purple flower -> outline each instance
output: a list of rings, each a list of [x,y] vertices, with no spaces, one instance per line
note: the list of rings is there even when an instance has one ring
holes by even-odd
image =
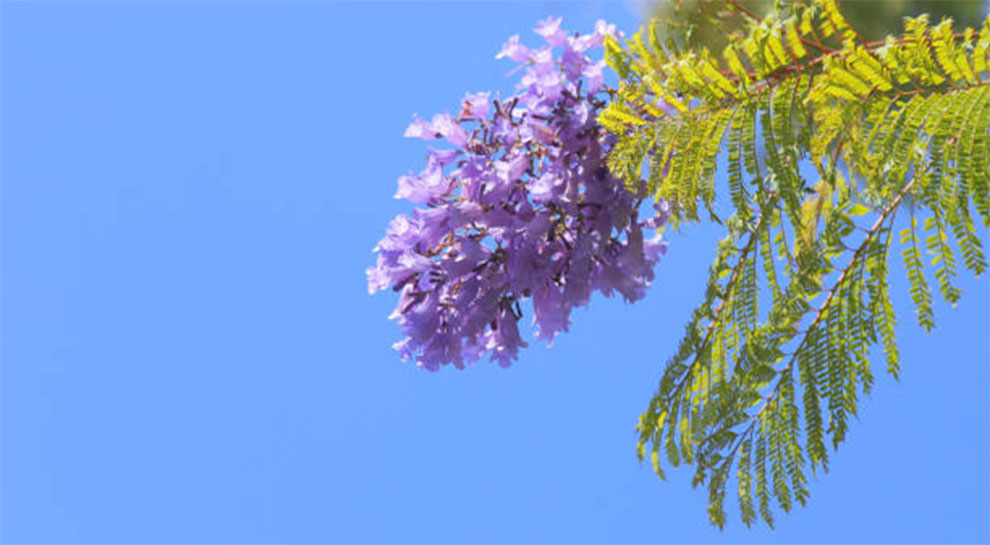
[[[490,92],[478,92],[480,93],[467,94],[463,101],[462,116],[478,119],[483,119],[487,117],[490,111],[489,104]]]
[[[541,204],[549,202],[561,195],[563,187],[563,183],[559,176],[552,172],[544,172],[538,179],[532,180],[529,186],[530,195],[533,201]]]
[[[500,52],[496,55],[495,59],[499,59],[506,57],[513,61],[522,63],[530,60],[530,53],[529,49],[519,43],[519,35],[512,35],[509,39],[503,46]]]
[[[414,115],[414,121],[409,125],[404,134],[405,137],[414,138],[419,138],[425,140],[434,140],[441,137],[432,126],[431,124],[422,120],[416,115]]]
[[[430,167],[418,176],[409,175],[400,177],[395,198],[403,198],[418,204],[425,204],[439,199],[450,188],[450,182],[443,175],[441,164]]]
[[[603,72],[605,65],[604,61],[587,64],[582,70],[582,75],[588,80],[588,92],[593,93],[598,91],[604,84],[604,77]]]
[[[468,136],[466,131],[458,124],[452,120],[449,114],[438,114],[433,117],[431,122],[427,123],[414,115],[414,121],[405,131],[404,136],[429,140],[435,140],[441,138],[445,138],[452,144],[456,146],[464,146],[467,142]]]
[[[497,314],[493,328],[488,335],[489,341],[486,348],[492,351],[492,359],[498,362],[500,366],[506,367],[518,357],[518,349],[527,345],[521,338],[518,328],[518,320],[513,314],[508,304],[503,304]]]
[[[605,36],[610,36],[614,38],[620,38],[624,35],[616,29],[615,24],[610,24],[603,20],[598,20],[596,23],[594,36],[596,40],[592,42],[592,47],[601,47]]]
[[[446,139],[454,148],[427,152],[427,167],[419,174],[400,177],[396,196],[422,206],[411,213],[394,218],[377,247],[377,264],[366,271],[370,293],[390,287],[399,292],[399,303],[392,314],[405,338],[394,345],[402,357],[432,371],[450,363],[460,369],[486,355],[504,367],[512,363],[526,344],[518,328],[525,300],[532,299],[534,336],[549,343],[569,328],[572,309],[587,304],[594,290],[609,296],[617,293],[630,303],[643,297],[653,277],[653,267],[667,249],[659,234],[647,240],[642,229],[663,227],[671,212],[666,201],[657,201],[654,217],[639,222],[637,214],[643,196],[628,192],[622,181],[608,173],[605,160],[616,139],[601,129],[594,121],[608,97],[602,92],[604,62],[587,57],[588,51],[601,46],[604,35],[616,35],[614,28],[600,21],[592,35],[570,36],[560,28],[561,18],[547,18],[534,29],[548,45],[530,50],[513,35],[497,56],[525,64],[516,95],[490,103],[491,93],[466,94],[457,118],[441,113],[427,122],[415,117],[405,135],[428,140]],[[554,48],[563,48],[556,58]]]
[[[530,166],[531,158],[526,154],[520,154],[515,157],[507,161],[498,161],[495,165],[496,172],[504,184],[512,184],[520,179]]]
[[[590,64],[590,60],[584,55],[584,51],[572,48],[573,47],[566,47],[561,57],[561,65],[569,79],[575,79],[580,78],[586,65]]]
[[[555,18],[550,17],[538,23],[535,32],[544,38],[549,45],[554,46],[561,46],[567,44],[567,35],[560,27],[562,21],[562,17]]]
[[[442,167],[452,163],[462,154],[461,150],[454,149],[442,150],[435,150],[431,149],[428,151],[427,162],[428,166],[437,166]]]
[[[552,344],[554,337],[558,333],[567,331],[570,324],[569,316],[572,307],[567,302],[562,293],[561,288],[553,283],[540,285],[533,293],[534,324],[537,328],[535,336],[539,339],[545,339],[548,344]]]

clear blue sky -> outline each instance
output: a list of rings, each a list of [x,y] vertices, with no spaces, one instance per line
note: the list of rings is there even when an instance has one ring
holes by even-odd
[[[545,15],[564,15],[567,28],[587,31],[602,16],[632,31],[636,15],[627,4],[493,3],[2,3],[0,29],[2,312],[0,539],[5,542],[831,542],[986,542],[989,538],[988,280],[963,277],[960,308],[937,307],[938,330],[926,336],[913,325],[899,266],[895,268],[904,370],[899,385],[883,373],[827,476],[811,483],[811,505],[781,519],[778,531],[747,530],[734,518],[723,534],[707,526],[704,491],[690,489],[684,471],[664,484],[636,462],[634,427],[700,293],[716,232],[696,227],[674,237],[647,301],[631,306],[598,297],[553,348],[532,345],[508,371],[489,364],[431,374],[396,359],[392,293],[367,296],[364,271],[388,220],[406,207],[392,198],[397,176],[422,168],[426,146],[401,136],[413,113],[427,115],[453,108],[466,91],[511,90],[507,63],[492,59],[508,34],[528,32]]]

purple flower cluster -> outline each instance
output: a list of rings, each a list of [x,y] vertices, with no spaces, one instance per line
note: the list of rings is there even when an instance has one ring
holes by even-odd
[[[594,290],[609,296],[616,292],[631,302],[642,298],[653,277],[653,268],[666,248],[659,236],[644,240],[643,228],[658,228],[669,217],[669,206],[663,200],[656,205],[657,216],[639,222],[636,214],[644,195],[633,194],[606,170],[606,156],[614,141],[594,121],[603,104],[603,62],[593,62],[586,53],[601,46],[605,35],[616,30],[600,21],[591,35],[569,35],[560,29],[560,18],[541,21],[536,31],[547,43],[539,49],[528,49],[513,35],[496,58],[506,57],[525,66],[517,94],[505,100],[490,100],[489,93],[467,94],[458,115],[438,114],[428,121],[415,118],[405,135],[428,140],[445,139],[454,149],[429,150],[425,171],[399,178],[397,196],[424,206],[394,219],[376,249],[378,260],[367,272],[370,293],[390,287],[402,294],[393,315],[406,338],[395,345],[404,359],[413,359],[430,371],[450,362],[460,368],[487,353],[502,366],[510,365],[525,344],[519,332],[520,300],[532,298],[536,338],[552,342],[555,335],[568,329],[572,308],[586,305]]]

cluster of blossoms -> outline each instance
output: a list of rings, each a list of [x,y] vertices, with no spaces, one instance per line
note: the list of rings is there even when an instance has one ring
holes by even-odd
[[[669,205],[660,200],[655,216],[640,222],[637,212],[644,195],[631,193],[606,168],[606,156],[615,140],[596,124],[596,115],[603,106],[603,62],[593,62],[586,53],[602,46],[604,37],[616,30],[600,21],[591,35],[569,35],[560,29],[560,19],[542,20],[536,30],[547,42],[540,49],[528,49],[514,35],[498,54],[525,66],[517,94],[505,100],[490,100],[490,93],[468,94],[458,115],[438,114],[428,122],[416,118],[405,134],[427,140],[445,139],[454,149],[430,150],[423,173],[401,177],[396,196],[425,206],[393,219],[377,248],[378,263],[367,271],[370,293],[390,287],[402,294],[393,315],[406,338],[395,345],[404,359],[413,359],[431,371],[451,363],[460,368],[488,353],[503,366],[511,363],[525,344],[520,335],[521,299],[532,298],[536,338],[552,342],[555,335],[568,329],[572,308],[586,305],[594,290],[609,296],[617,292],[630,302],[642,298],[653,277],[653,268],[666,247],[659,236],[644,240],[643,229],[659,228],[669,216]],[[553,54],[556,48],[563,50],[558,60]]]

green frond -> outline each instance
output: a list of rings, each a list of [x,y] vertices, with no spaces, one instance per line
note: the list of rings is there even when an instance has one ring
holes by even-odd
[[[871,293],[871,299],[874,306],[873,317],[883,343],[883,349],[886,359],[887,369],[895,378],[899,378],[899,352],[897,348],[895,335],[896,325],[896,318],[889,294],[887,259],[892,233],[891,229],[885,229],[875,240],[869,250],[867,266],[870,276],[872,288]]]
[[[914,302],[919,325],[929,331],[934,327],[934,320],[931,294],[923,272],[922,256],[916,232],[918,223],[912,215],[911,226],[901,231],[900,241],[903,246],[902,255],[910,284],[909,288],[912,300]]]
[[[620,139],[608,157],[608,168],[625,182],[627,189],[637,194],[644,161],[652,141],[650,132],[646,130],[638,131],[631,131],[625,137]]]
[[[754,466],[755,472],[755,487],[759,508],[759,512],[763,520],[773,529],[774,523],[774,519],[770,507],[770,493],[768,488],[767,475],[767,457],[766,434],[766,418],[761,415],[760,420],[760,429],[756,436],[756,440],[755,461]]]
[[[752,476],[751,459],[752,439],[748,438],[740,443],[739,460],[737,472],[738,496],[739,500],[740,514],[743,521],[749,528],[752,525],[756,517],[752,496]]]
[[[620,74],[620,86],[599,121],[619,138],[607,166],[635,189],[645,177],[648,193],[672,202],[675,227],[698,220],[702,208],[727,229],[711,265],[702,303],[697,307],[646,411],[639,417],[637,457],[649,456],[655,472],[663,478],[661,450],[670,466],[694,465],[693,485],[707,484],[711,523],[725,525],[725,488],[730,475],[735,475],[741,519],[750,526],[758,517],[772,527],[775,507],[786,511],[808,500],[806,469],[829,471],[831,454],[850,433],[861,395],[872,392],[871,347],[881,344],[887,372],[897,378],[901,371],[888,275],[895,215],[910,206],[911,226],[901,232],[902,255],[918,324],[927,331],[934,326],[934,305],[924,267],[930,264],[941,297],[953,305],[961,296],[955,280],[963,267],[979,276],[989,268],[975,217],[990,226],[990,16],[980,30],[955,31],[950,20],[931,26],[926,15],[905,19],[903,33],[879,43],[865,43],[842,17],[834,0],[784,3],[772,15],[751,22],[717,55],[660,40],[656,22],[623,43],[607,40],[607,61]],[[716,172],[724,164],[728,194],[721,204]],[[820,176],[814,184],[801,175],[809,162]],[[730,207],[724,221],[715,214],[720,205]]]

